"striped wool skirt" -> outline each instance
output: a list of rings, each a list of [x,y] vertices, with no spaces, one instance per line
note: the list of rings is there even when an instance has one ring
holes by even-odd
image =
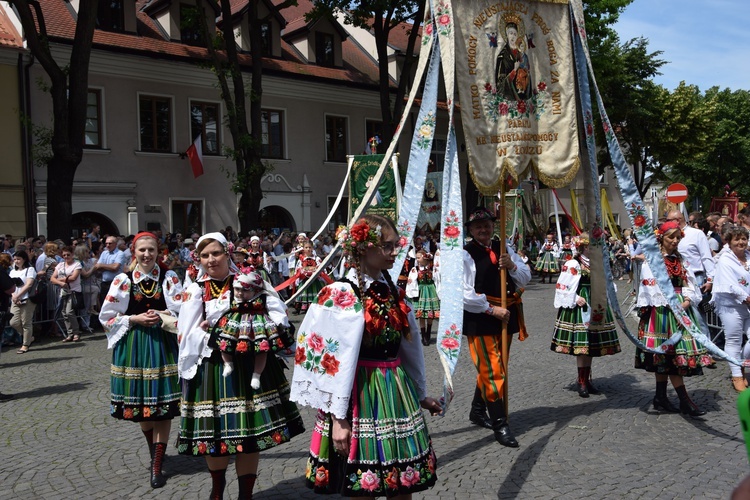
[[[692,337],[689,332],[681,326],[668,306],[649,306],[641,308],[638,332],[638,337],[647,347],[658,349],[677,331],[682,331],[682,338],[675,345],[667,347],[666,351],[658,354],[647,352],[636,348],[635,363],[635,368],[654,373],[685,376],[703,375],[702,367],[713,365],[714,361],[705,347]],[[690,307],[687,312],[693,323],[698,324],[694,309]],[[678,289],[676,289],[680,301],[684,300]]]
[[[560,267],[558,261],[555,257],[553,252],[549,251],[542,251],[536,261],[535,270],[539,272],[550,273],[559,273]]]
[[[581,355],[596,357],[615,354],[621,351],[619,340],[611,309],[607,306],[606,311],[591,311],[591,320],[594,324],[586,325],[584,321],[584,312],[582,307],[576,306],[572,308],[561,307],[558,312],[554,328],[551,350],[555,352],[577,356]],[[590,298],[590,286],[582,285],[577,293],[588,302]]]
[[[177,366],[178,346],[175,334],[162,330],[159,326],[145,327],[131,323],[132,328],[113,348],[110,383],[111,393],[111,415],[115,418],[139,422],[172,419],[180,414],[179,409],[181,394]]]
[[[325,287],[325,282],[320,278],[316,278],[301,294],[297,299],[296,299],[298,303],[304,304],[308,304],[316,302],[318,293]],[[305,282],[301,282],[300,284],[300,285]]]
[[[411,379],[396,361],[359,361],[353,390],[350,417],[352,435],[349,456],[343,457],[335,452],[331,435],[332,423],[330,415],[319,410],[316,418],[305,475],[306,485],[317,493],[336,493],[345,496],[396,496],[426,490],[436,483],[436,459],[415,388]]]
[[[189,380],[183,380],[183,399],[181,407],[181,422],[177,445],[178,454],[222,456],[240,453],[253,453],[277,446],[304,432],[303,422],[295,404],[289,400],[290,388],[282,370],[282,363],[275,355],[267,354],[266,366],[261,375],[261,388],[255,392],[250,385],[255,357],[251,354],[234,354],[234,370],[229,377],[222,377],[223,364],[220,350],[214,349],[211,356],[203,360],[195,376]]]
[[[418,287],[418,299],[415,308],[415,314],[416,318],[429,318],[427,319],[439,318],[440,308],[440,303],[435,286],[434,281],[430,280],[429,282],[419,282]]]

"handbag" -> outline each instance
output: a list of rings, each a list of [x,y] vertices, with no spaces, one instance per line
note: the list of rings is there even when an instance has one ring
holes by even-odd
[[[45,302],[47,298],[47,286],[48,286],[46,274],[42,272],[37,274],[34,280],[34,282],[31,286],[28,291],[28,298],[32,303],[39,304]]]
[[[71,304],[74,311],[79,311],[85,308],[85,303],[83,293],[79,291],[73,291],[70,296]]]

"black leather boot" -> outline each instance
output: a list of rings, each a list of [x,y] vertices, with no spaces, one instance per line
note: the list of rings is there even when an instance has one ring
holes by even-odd
[[[250,500],[253,498],[252,494],[257,475],[250,473],[238,477],[239,489],[239,494],[238,498],[241,500]]]
[[[587,377],[586,372],[586,367],[577,367],[578,374],[577,383],[577,390],[580,397],[584,398],[588,398],[589,394],[586,382]]]
[[[504,406],[504,401],[501,399],[486,403],[495,437],[495,438],[501,445],[514,448],[518,447],[519,444],[511,432],[508,424]]]
[[[167,445],[166,443],[155,442],[152,447],[151,473],[150,484],[154,489],[163,487],[166,483],[166,479],[162,473],[162,463]]]
[[[694,417],[705,415],[706,413],[705,411],[700,409],[689,397],[687,393],[686,389],[684,385],[678,387],[674,387],[677,393],[680,400],[680,409],[681,413]]]
[[[212,478],[212,489],[210,495],[210,500],[222,500],[224,491],[226,484],[226,469],[222,469],[218,470],[209,470]]]
[[[666,412],[673,413],[679,413],[680,410],[673,405],[669,400],[667,396],[667,381],[659,382],[658,380],[656,383],[656,392],[652,402],[654,409],[658,411],[662,410]]]
[[[476,386],[474,397],[471,404],[471,408],[469,416],[470,422],[481,427],[492,429],[492,424],[486,412],[486,405],[481,393],[480,389]]]

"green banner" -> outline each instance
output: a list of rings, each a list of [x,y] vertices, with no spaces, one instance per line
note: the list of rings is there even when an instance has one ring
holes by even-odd
[[[359,155],[354,157],[349,182],[350,200],[349,211],[350,217],[359,206],[385,155]],[[373,199],[366,212],[384,216],[394,221],[398,220],[398,213],[396,187],[393,169],[389,166],[383,176]]]
[[[509,240],[514,233],[514,228],[517,236],[517,240],[521,242],[519,248],[523,245],[525,235],[522,190],[518,189],[511,189],[506,194],[505,201],[506,209],[505,213],[506,235]],[[483,205],[498,218],[495,224],[494,235],[499,237],[501,220],[500,202],[498,198],[487,196],[483,198]]]

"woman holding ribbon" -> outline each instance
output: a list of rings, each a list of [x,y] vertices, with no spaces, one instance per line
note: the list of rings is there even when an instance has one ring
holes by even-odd
[[[295,405],[289,401],[289,385],[282,371],[281,362],[272,354],[267,354],[257,390],[251,387],[255,356],[243,353],[233,356],[233,370],[223,378],[224,361],[220,347],[219,331],[230,326],[228,321],[233,314],[245,311],[234,297],[233,281],[239,271],[230,259],[228,242],[220,232],[206,234],[198,240],[196,251],[199,261],[197,279],[185,290],[178,327],[180,336],[179,374],[183,379],[183,395],[178,450],[180,454],[205,457],[212,480],[211,499],[222,498],[226,483],[225,477],[230,457],[234,454],[240,498],[251,498],[258,470],[259,452],[284,443],[304,431],[302,420]],[[282,323],[287,313],[282,301],[262,299],[265,305],[262,309],[275,308],[272,316],[275,322]]]
[[[411,493],[428,489],[436,483],[436,460],[421,408],[436,414],[442,410],[436,399],[426,397],[426,379],[418,326],[401,290],[393,284],[388,271],[393,265],[401,244],[393,221],[380,216],[367,213],[349,230],[341,228],[337,236],[352,265],[343,279],[323,289],[302,323],[298,337],[291,398],[299,403],[319,409],[313,433],[305,476],[307,486],[318,493],[336,493],[346,496],[382,496],[410,498]]]
[[[178,348],[176,334],[163,329],[163,320],[175,316],[179,310],[182,289],[178,276],[172,271],[163,272],[158,264],[158,245],[156,236],[148,231],[136,234],[130,249],[134,259],[128,272],[117,275],[113,280],[98,317],[107,332],[108,348],[113,350],[111,370],[111,415],[118,419],[138,422],[149,446],[151,457],[151,488],[161,488],[166,482],[161,469],[173,418],[179,414],[181,392],[177,372]]]
[[[640,321],[638,331],[638,339],[648,348],[662,351],[658,354],[637,349],[635,359],[635,368],[654,373],[656,380],[656,391],[653,401],[654,409],[669,412],[680,412],[694,417],[706,414],[689,397],[682,378],[703,374],[702,366],[711,366],[714,362],[704,346],[694,339],[674,314],[668,305],[668,300],[662,293],[647,262],[643,264],[637,304],[640,308]],[[683,261],[677,247],[684,234],[676,221],[669,221],[660,225],[656,234],[672,286],[692,322],[698,324],[695,310],[692,306],[701,302],[701,293],[696,284],[694,275]],[[668,379],[672,382],[680,402],[679,409],[673,406],[666,394]],[[681,331],[682,337],[676,344],[662,347],[671,336]]]
[[[563,264],[556,286],[554,307],[559,308],[553,334],[551,351],[576,356],[578,371],[577,387],[579,396],[585,398],[601,392],[591,383],[592,357],[598,357],[617,353],[621,350],[611,310],[608,305],[605,310],[592,311],[591,301],[591,276],[589,256],[589,236],[585,232],[574,238],[573,243],[577,254]],[[594,319],[593,326],[590,319]]]

